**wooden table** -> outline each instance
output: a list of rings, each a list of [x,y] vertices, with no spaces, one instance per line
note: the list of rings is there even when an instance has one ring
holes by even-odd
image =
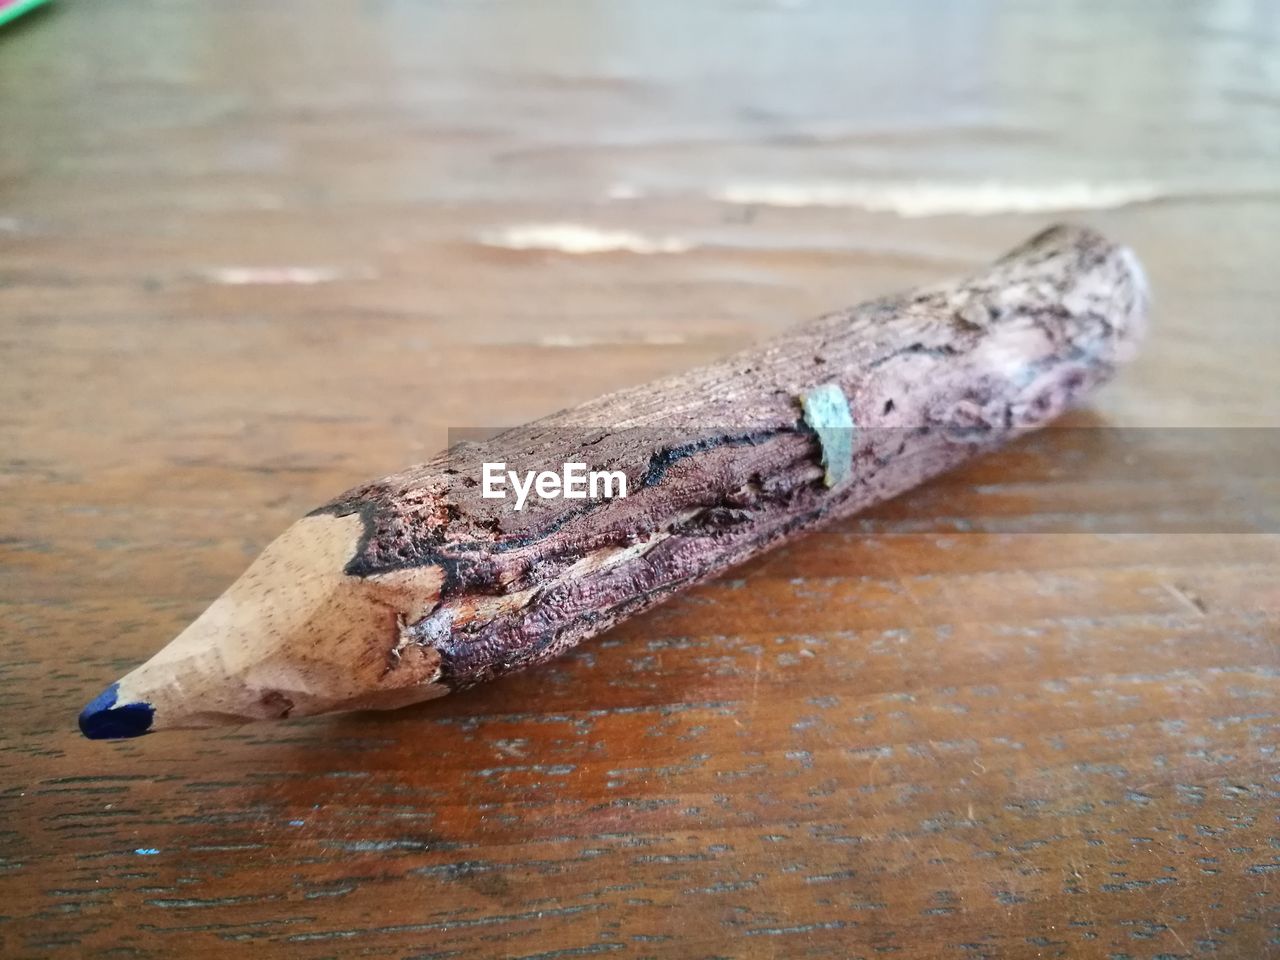
[[[1280,423],[1280,20],[1267,4],[853,4],[756,0],[503,3],[61,1],[0,33],[0,298],[4,482],[0,758],[0,953],[7,957],[540,957],[1260,957],[1280,953],[1280,680],[1276,426]],[[709,358],[823,310],[972,267],[1064,214],[1130,242],[1146,262],[1158,302],[1147,352],[1074,423],[1117,430],[1036,439],[690,593],[538,672],[407,711],[98,744],[79,739],[74,717],[82,702],[179,631],[291,520],[345,487],[427,456],[456,428],[509,424]]]

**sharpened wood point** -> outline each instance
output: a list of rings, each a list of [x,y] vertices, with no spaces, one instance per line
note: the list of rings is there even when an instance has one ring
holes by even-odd
[[[167,646],[94,699],[80,715],[80,729],[90,739],[128,738],[161,729],[217,726],[346,710],[399,707],[446,694],[438,680],[438,658],[420,647],[400,651],[402,623],[423,616],[419,603],[432,604],[438,595],[439,575],[431,568],[363,578],[344,573],[365,531],[360,517],[306,516],[274,540],[230,588]]]

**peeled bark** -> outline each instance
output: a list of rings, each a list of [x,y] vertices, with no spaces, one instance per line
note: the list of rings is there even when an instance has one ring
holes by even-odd
[[[778,339],[711,365],[606,396],[477,443],[459,444],[430,462],[348,492],[314,513],[361,517],[365,535],[344,572],[359,579],[430,567],[439,573],[439,591],[399,623],[399,634],[387,652],[391,671],[405,650],[421,647],[439,667],[435,682],[455,691],[549,659],[594,634],[784,540],[903,492],[981,452],[1045,424],[1107,379],[1132,354],[1145,322],[1147,287],[1133,254],[1087,229],[1054,227],[967,279],[873,301],[788,331]],[[504,462],[515,469],[557,469],[567,461],[626,473],[630,496],[603,500],[530,499],[522,511],[481,495],[480,470],[483,462]],[[833,386],[844,396],[853,425],[851,455],[840,449],[839,435],[806,415],[803,400]]]

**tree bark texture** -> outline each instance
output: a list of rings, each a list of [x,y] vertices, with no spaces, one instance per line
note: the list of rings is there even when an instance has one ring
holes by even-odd
[[[1103,382],[1132,354],[1144,327],[1148,292],[1134,255],[1088,229],[1060,226],[1045,231],[974,276],[833,312],[761,346],[695,370],[611,394],[476,443],[459,443],[429,462],[350,491],[314,512],[362,517],[366,533],[346,573],[362,577],[435,565],[443,575],[442,588],[418,619],[403,621],[395,657],[410,643],[439,654],[440,682],[455,691],[546,660],[615,623],[798,534],[897,495],[979,453],[1046,424]],[[518,513],[510,500],[482,498],[482,463],[505,462],[512,470],[558,470],[566,461],[626,473],[629,496],[601,500],[529,499]],[[851,453],[820,434],[803,400],[834,385],[852,417]]]

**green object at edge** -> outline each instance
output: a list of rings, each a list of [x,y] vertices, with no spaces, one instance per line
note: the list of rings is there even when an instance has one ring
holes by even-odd
[[[48,0],[18,0],[18,2],[0,9],[0,27],[17,17],[44,3],[48,2]]]

